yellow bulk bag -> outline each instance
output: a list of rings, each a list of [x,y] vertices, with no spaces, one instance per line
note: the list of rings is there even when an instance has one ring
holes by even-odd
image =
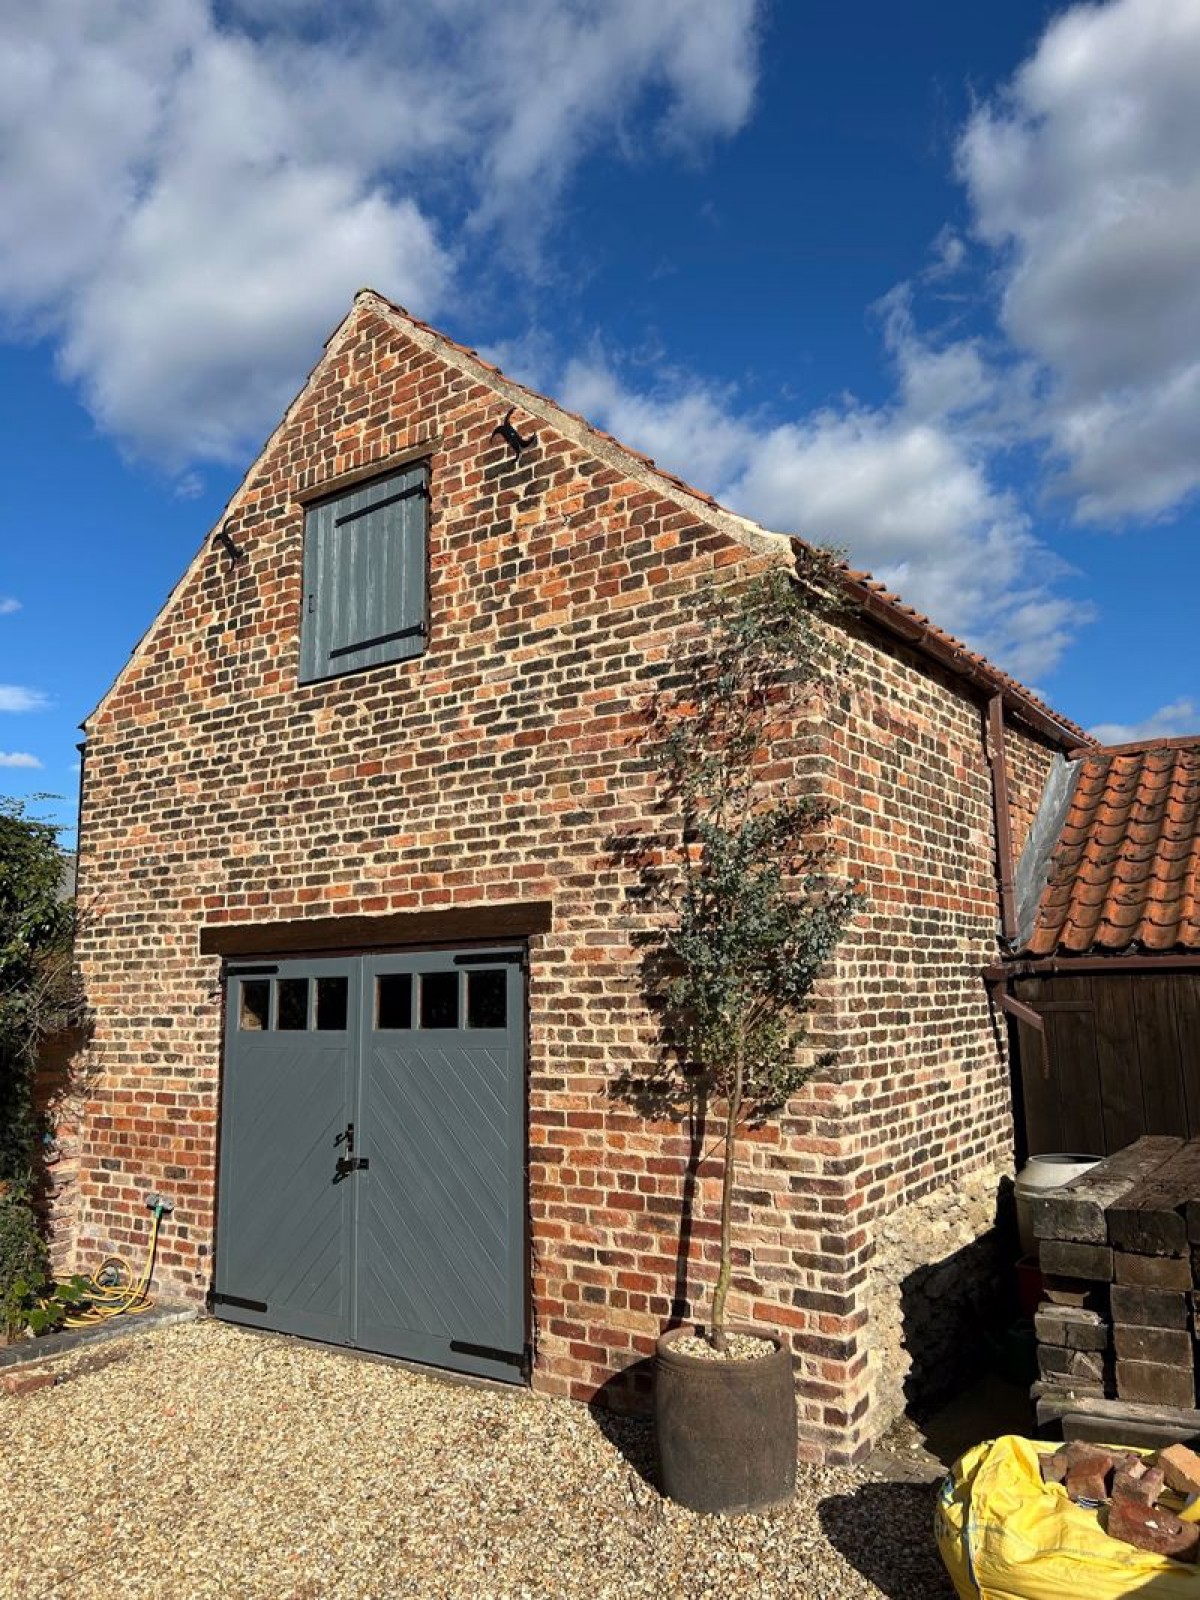
[[[1071,1504],[1062,1485],[1043,1485],[1038,1458],[1058,1447],[1008,1435],[969,1450],[956,1464],[943,1484],[935,1514],[935,1529],[939,1548],[960,1600],[1120,1600],[1146,1592],[1146,1600],[1200,1600],[1200,1568],[1142,1551],[1109,1537],[1102,1531],[1096,1510]]]

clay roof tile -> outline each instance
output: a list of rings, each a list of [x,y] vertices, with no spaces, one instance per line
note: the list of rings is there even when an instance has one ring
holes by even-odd
[[[1129,953],[1143,950],[1164,953],[1200,951],[1200,737],[1081,752],[1081,772],[1060,833],[1026,953],[1032,956]]]

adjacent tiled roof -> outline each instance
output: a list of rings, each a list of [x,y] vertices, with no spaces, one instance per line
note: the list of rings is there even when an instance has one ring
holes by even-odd
[[[1034,929],[1026,950],[1030,956],[1200,952],[1200,735],[1191,739],[1120,746],[1080,753],[1081,768],[1068,813],[1052,856],[1048,883],[1041,897]]]

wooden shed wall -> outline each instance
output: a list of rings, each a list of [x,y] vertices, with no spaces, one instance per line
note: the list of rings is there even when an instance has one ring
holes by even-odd
[[[1013,985],[1013,994],[1045,1018],[1045,1060],[1040,1037],[1029,1024],[1018,1023],[1020,1086],[1027,1154],[1067,1150],[1107,1155],[1145,1134],[1200,1135],[1200,973],[1120,973],[1022,978]]]

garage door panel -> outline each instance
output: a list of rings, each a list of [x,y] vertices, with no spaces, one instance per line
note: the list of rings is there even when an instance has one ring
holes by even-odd
[[[321,1339],[343,1340],[348,1332],[351,1288],[351,1197],[345,1185],[335,1182],[340,1144],[347,1123],[357,1031],[350,1017],[342,1030],[274,1026],[279,1019],[304,1022],[295,1005],[302,978],[311,988],[310,1021],[316,1021],[314,978],[321,976],[353,977],[353,963],[280,963],[268,979],[229,975],[216,1271],[216,1310],[231,1319]],[[241,986],[252,983],[273,986],[270,1011],[255,1010],[251,1020],[268,1025],[247,1029]]]
[[[438,1277],[438,1260],[418,1243],[407,1228],[396,1225],[396,1217],[387,1215],[387,1205],[376,1205],[369,1221],[373,1238],[373,1248],[363,1254],[359,1275],[359,1342],[370,1329],[438,1334],[448,1340],[453,1335],[454,1313],[447,1314],[444,1297],[432,1288]]]
[[[374,1051],[369,1121],[372,1131],[371,1199],[366,1199],[366,1227],[359,1237],[359,1261],[370,1261],[385,1285],[400,1259],[388,1246],[396,1237],[419,1240],[429,1268],[427,1283],[436,1312],[419,1331],[445,1329],[452,1338],[501,1348],[511,1333],[504,1315],[508,1278],[515,1265],[509,1247],[507,1214],[499,1214],[492,1193],[478,1178],[478,1141],[471,1138],[456,1118],[420,1050],[413,1050],[405,1057]],[[388,1328],[370,1320],[359,1328],[358,1339],[390,1337]],[[382,1224],[394,1217],[390,1230]],[[384,1193],[392,1203],[385,1210]]]
[[[467,1168],[488,1191],[496,1211],[506,1213],[510,1196],[507,1165],[510,1133],[508,1113],[499,1090],[507,1083],[508,1058],[475,1050],[463,1043],[455,1050],[437,1048],[420,1041],[414,1052],[414,1070],[409,1081],[415,1106],[438,1124],[448,1145],[458,1145]]]
[[[403,1216],[393,1232],[400,1237],[414,1237],[426,1244],[423,1253],[430,1264],[430,1282],[443,1302],[455,1312],[462,1336],[480,1341],[499,1331],[495,1326],[496,1307],[503,1302],[493,1280],[503,1281],[507,1268],[503,1234],[485,1208],[479,1205],[458,1170],[447,1163],[432,1140],[403,1136],[397,1147],[396,1191],[403,1193]],[[367,1201],[368,1232],[362,1248],[386,1265],[389,1258],[387,1233],[376,1225],[383,1221],[383,1206]],[[385,1164],[380,1175],[384,1183],[390,1178]]]
[[[292,1240],[291,1246],[282,1242],[272,1254],[271,1267],[263,1283],[264,1296],[269,1306],[284,1304],[303,1309],[303,1315],[310,1318],[337,1319],[339,1338],[344,1327],[345,1273],[344,1246],[340,1227],[326,1225],[319,1230],[305,1231]]]
[[[222,1231],[217,1280],[218,1292],[265,1305],[263,1324],[319,1338],[340,1339],[346,1332],[348,1303],[347,1248],[348,1199],[331,1181],[336,1152],[333,1142],[341,1117],[328,1121],[319,1140],[310,1146],[305,1160],[269,1159],[257,1164],[257,1146],[231,1144],[230,1163],[256,1167],[253,1181],[228,1185],[222,1199],[222,1215],[233,1219]],[[288,1119],[280,1119],[278,1133],[286,1139]]]
[[[525,1110],[523,970],[508,953],[474,951],[316,961],[280,960],[244,1004],[231,982],[224,1093],[217,1283],[219,1312],[238,1320],[517,1382],[524,1362],[526,1300],[524,1221]],[[346,976],[344,1011],[326,1007],[322,1032],[315,979]]]
[[[524,1189],[524,1075],[523,974],[516,962],[491,957],[488,1020],[499,1015],[505,1027],[474,1028],[468,1025],[485,1013],[469,989],[470,973],[490,961],[486,951],[463,956],[446,953],[373,958],[364,974],[364,1026],[381,1014],[373,1009],[379,979],[392,981],[392,995],[410,992],[396,979],[411,975],[411,1027],[375,1027],[364,1053],[363,1116],[372,1133],[370,1186],[363,1189],[364,1223],[358,1242],[360,1273],[379,1286],[377,1301],[360,1304],[359,1342],[411,1352],[416,1358],[510,1379],[518,1377],[525,1338]],[[398,1252],[389,1249],[388,1229],[394,1238],[417,1239],[430,1266],[423,1324],[401,1328],[384,1322]],[[403,1003],[388,1020],[406,1020]]]
[[[434,1222],[439,1198],[464,1216],[463,1240],[494,1235],[497,1249],[503,1249],[507,1216],[506,1194],[496,1178],[504,1154],[502,1133],[494,1129],[476,1133],[459,1115],[437,1057],[414,1050],[409,1060],[375,1053],[372,1087],[377,1125],[376,1142],[390,1152],[397,1182],[408,1185]]]

